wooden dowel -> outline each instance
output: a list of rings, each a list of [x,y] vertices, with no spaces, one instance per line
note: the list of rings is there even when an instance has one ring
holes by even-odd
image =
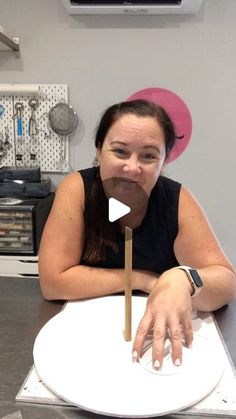
[[[132,289],[131,285],[132,263],[132,229],[126,226],[125,227],[125,331],[124,336],[126,341],[130,341],[132,338]]]

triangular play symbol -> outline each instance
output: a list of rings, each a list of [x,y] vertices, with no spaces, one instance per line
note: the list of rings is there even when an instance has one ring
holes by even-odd
[[[128,206],[119,201],[114,198],[109,198],[109,210],[108,217],[110,222],[113,222],[121,218],[125,215],[129,213],[132,210]]]

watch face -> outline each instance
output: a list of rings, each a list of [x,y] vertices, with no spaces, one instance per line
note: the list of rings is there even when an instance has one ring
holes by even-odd
[[[203,284],[201,278],[196,270],[190,270],[190,273],[193,279],[196,286],[197,287],[199,288],[203,286]]]

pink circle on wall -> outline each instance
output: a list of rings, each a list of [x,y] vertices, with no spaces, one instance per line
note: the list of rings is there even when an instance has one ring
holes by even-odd
[[[151,88],[147,88],[138,91],[130,96],[127,100],[128,101],[140,99],[143,99],[151,101],[158,105],[162,106],[166,111],[172,120],[174,124],[177,138],[176,142],[166,162],[169,163],[177,158],[186,148],[190,140],[192,129],[192,121],[190,112],[187,106],[183,100],[179,96],[173,92],[163,88],[153,87]]]

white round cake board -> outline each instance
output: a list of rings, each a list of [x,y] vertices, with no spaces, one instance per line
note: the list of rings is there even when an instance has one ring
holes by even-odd
[[[183,362],[180,367],[176,367],[172,364],[170,354],[165,355],[162,369],[158,372],[152,368],[151,359],[151,349],[147,350],[139,363],[132,362],[132,342],[126,342],[123,337],[124,319],[124,296],[110,296],[82,301],[77,301],[70,304],[70,309],[61,312],[51,319],[40,331],[35,341],[33,353],[35,366],[38,373],[43,382],[55,393],[64,400],[83,409],[108,416],[129,417],[145,417],[158,416],[181,410],[198,402],[212,391],[218,383],[224,370],[224,363],[211,345],[209,341],[198,334],[194,332],[194,340],[192,349],[183,347]],[[143,315],[146,305],[146,298],[132,296],[132,328],[133,339],[138,324]]]

